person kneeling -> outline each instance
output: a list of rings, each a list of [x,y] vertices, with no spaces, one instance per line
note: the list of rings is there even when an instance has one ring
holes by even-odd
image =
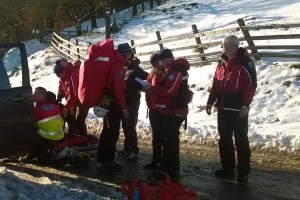
[[[60,108],[57,104],[47,101],[47,90],[42,87],[37,87],[33,95],[34,102],[36,103],[34,110],[34,117],[36,121],[37,132],[40,137],[40,139],[37,145],[34,149],[34,152],[30,155],[29,155],[27,159],[31,159],[36,156],[38,159],[43,161],[48,160],[51,156],[52,149],[57,145],[64,139],[63,122],[60,113]]]

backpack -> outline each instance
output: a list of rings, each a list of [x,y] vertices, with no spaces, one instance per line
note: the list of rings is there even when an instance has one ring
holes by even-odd
[[[176,181],[171,181],[169,176],[166,172],[157,171],[152,174],[144,181],[139,179],[135,179],[128,181],[123,182],[121,186],[121,190],[123,194],[123,200],[125,196],[129,200],[198,200],[197,194],[195,191],[185,188],[180,182]]]
[[[186,68],[181,66],[182,65],[176,65],[172,67],[172,70],[175,70],[181,72],[183,76],[181,85],[180,86],[176,97],[173,98],[171,104],[173,114],[174,112],[175,114],[174,109],[181,108],[188,108],[188,104],[192,101],[194,93],[189,89],[188,80],[188,78],[189,76]],[[188,129],[187,128],[187,117],[185,117],[184,122],[185,120],[184,126],[184,130]]]
[[[189,89],[188,80],[189,76],[186,68],[179,65],[176,65],[172,67],[172,70],[178,71],[182,73],[183,76],[181,85],[180,86],[178,91],[177,96],[172,99],[172,109],[181,108],[187,108],[189,103],[192,101],[194,93]]]
[[[79,78],[78,97],[80,102],[86,107],[90,108],[96,106],[100,102],[103,92],[107,86],[108,78],[110,71],[111,66],[114,64],[115,54],[114,46],[112,38],[109,38],[96,44],[92,45],[88,48],[88,59],[83,62],[79,70]]]

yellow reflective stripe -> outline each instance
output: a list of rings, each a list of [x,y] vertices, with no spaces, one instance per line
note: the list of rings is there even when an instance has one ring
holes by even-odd
[[[40,123],[47,122],[51,120],[56,119],[62,117],[60,115],[56,115],[51,117],[50,117],[37,121]]]
[[[38,132],[39,135],[44,138],[49,139],[55,140],[59,140],[63,139],[64,135],[64,132],[62,131],[52,132],[48,132],[41,129],[39,129]]]

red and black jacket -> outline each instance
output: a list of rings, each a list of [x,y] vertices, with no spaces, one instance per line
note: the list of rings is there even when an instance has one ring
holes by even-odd
[[[154,104],[160,109],[161,114],[172,115],[174,114],[179,116],[186,117],[188,113],[188,107],[180,108],[173,108],[173,101],[174,99],[177,95],[180,87],[182,83],[185,78],[183,73],[179,70],[178,71],[178,66],[180,66],[185,69],[189,71],[190,66],[189,62],[186,59],[180,58],[176,60],[175,60],[168,65],[166,69],[166,79],[159,84],[161,85],[156,86],[152,86],[152,91],[155,96],[155,100]]]
[[[255,93],[257,85],[257,80],[255,67],[253,61],[249,57],[246,50],[242,48],[238,48],[237,56],[229,59],[223,55],[223,59],[217,67],[213,80],[212,88],[207,103],[213,105],[216,101],[216,107],[220,109],[229,110],[239,111],[242,106],[246,106],[249,107]]]

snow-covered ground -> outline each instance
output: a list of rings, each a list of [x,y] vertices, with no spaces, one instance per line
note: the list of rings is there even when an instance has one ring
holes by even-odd
[[[189,32],[193,23],[202,31],[235,26],[237,18],[244,18],[249,24],[300,23],[300,2],[296,0],[275,0],[271,1],[257,0],[243,0],[239,1],[231,0],[198,1],[170,0],[154,10],[149,10],[135,18],[129,20],[120,33],[113,36],[115,45],[132,40],[145,40],[155,37],[155,31],[159,31],[165,35],[183,34]],[[300,59],[264,59],[256,63],[256,68],[258,76],[258,88],[251,107],[249,121],[249,141],[253,149],[260,149],[268,151],[277,150],[282,152],[300,155],[300,97],[299,92],[300,80],[300,69],[289,67],[293,64],[300,64]],[[190,113],[188,117],[188,130],[181,134],[181,142],[205,144],[210,143],[216,144],[218,139],[216,111],[209,117],[203,109],[208,97],[208,90],[211,85],[216,63],[199,68],[193,68],[189,70],[190,77],[189,81],[190,85],[195,84],[193,101],[190,105]],[[47,190],[47,194],[43,193],[43,198],[39,194],[45,187],[19,180],[16,174],[5,169],[5,167],[0,167],[0,176],[1,180],[0,195],[1,199],[9,199],[16,189],[22,194],[14,199],[56,199],[57,192],[66,199],[81,199],[75,194],[82,191],[68,192],[63,188],[71,188],[71,183],[62,182],[44,181],[45,186],[55,189]],[[44,48],[42,51],[39,42],[29,42],[26,47],[30,55],[29,59],[32,87],[42,86],[56,94],[58,85],[58,79],[52,71],[53,62],[59,58],[52,48]],[[142,98],[137,129],[140,137],[145,140],[151,140],[151,129],[146,114],[146,105]],[[83,42],[96,42],[104,39],[104,21],[100,19],[97,23],[103,25],[88,36],[78,38]],[[102,119],[96,118],[91,109],[87,121],[89,127],[92,132],[99,134],[101,129]],[[130,11],[126,10],[116,14],[117,21],[125,16],[130,17]],[[273,30],[262,30],[261,35],[280,34]],[[174,5],[174,13],[162,12],[163,7],[168,9]],[[102,197],[96,195],[87,195],[85,199],[102,199]],[[18,184],[15,190],[10,187],[13,182]],[[300,29],[293,29],[293,33],[300,33]],[[36,192],[32,194],[28,192],[27,187]],[[197,3],[197,6],[191,7],[192,2]],[[284,29],[280,32],[290,31]],[[291,42],[287,40],[283,43]],[[43,177],[46,181],[48,177]],[[83,27],[88,26],[84,23]]]

